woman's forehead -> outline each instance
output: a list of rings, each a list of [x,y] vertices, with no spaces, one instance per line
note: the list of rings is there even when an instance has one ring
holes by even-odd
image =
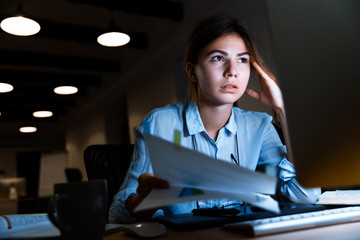
[[[248,52],[247,46],[246,45],[242,37],[235,33],[227,33],[229,34],[222,35],[217,38],[204,47],[200,53],[201,54],[206,54],[215,50],[233,51],[240,52]]]

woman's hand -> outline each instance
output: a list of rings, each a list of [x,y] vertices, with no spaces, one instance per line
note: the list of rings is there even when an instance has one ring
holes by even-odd
[[[258,64],[257,62],[251,59],[252,64],[255,69],[259,75],[259,78],[261,89],[259,93],[249,88],[246,89],[246,93],[250,96],[260,101],[264,104],[271,107],[274,110],[277,122],[280,123],[285,140],[286,145],[289,145],[289,135],[285,112],[283,99],[281,91],[275,80],[270,77]],[[292,162],[292,153],[290,148],[288,148],[289,161]]]
[[[155,177],[153,174],[147,173],[143,173],[145,174],[140,175],[138,179],[138,186],[136,195],[129,197],[126,201],[126,208],[132,216],[139,218],[151,217],[154,214],[157,209],[152,209],[141,211],[135,213],[134,210],[140,203],[150,192],[153,188],[165,189],[169,187],[169,183],[166,180]]]
[[[252,64],[255,69],[259,75],[259,80],[261,88],[260,92],[259,93],[252,89],[248,88],[246,89],[246,93],[250,96],[258,100],[264,104],[272,108],[278,113],[283,114],[284,112],[284,105],[281,91],[279,87],[275,81],[258,65],[259,64],[252,59],[251,60]]]

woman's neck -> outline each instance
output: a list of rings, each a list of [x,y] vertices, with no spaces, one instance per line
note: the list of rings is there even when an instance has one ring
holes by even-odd
[[[222,128],[226,125],[230,117],[232,109],[232,104],[223,105],[219,106],[211,106],[203,104],[202,103],[200,107],[199,105],[199,113],[205,128],[207,132],[214,141],[216,141],[219,131]]]

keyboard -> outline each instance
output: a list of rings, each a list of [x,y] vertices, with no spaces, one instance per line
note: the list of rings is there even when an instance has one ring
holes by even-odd
[[[288,215],[298,213],[311,212],[315,211],[324,210],[325,208],[324,206],[315,204],[306,204],[284,203],[279,203],[280,210],[281,210],[280,214],[272,212],[266,211],[262,209],[249,205],[238,208],[235,209],[241,212],[234,216],[233,213],[228,214],[220,209],[219,208],[219,212],[215,212],[211,211],[206,215],[206,213],[202,213],[205,215],[199,215],[199,213],[180,214],[176,215],[164,216],[159,216],[155,219],[168,227],[173,228],[180,230],[190,230],[222,226],[225,224],[229,223],[253,220],[256,219],[260,219],[278,216]]]
[[[266,218],[262,219],[238,222],[230,223],[223,225],[223,229],[236,230],[241,230],[245,231],[249,233],[253,236],[259,236],[284,232],[304,229],[336,224],[360,221],[360,206],[354,206],[352,207],[345,207],[311,212],[294,214],[282,216]]]

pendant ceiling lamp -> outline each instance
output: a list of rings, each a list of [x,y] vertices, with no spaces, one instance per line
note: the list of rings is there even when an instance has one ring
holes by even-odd
[[[74,86],[61,86],[54,88],[54,92],[57,94],[62,95],[69,95],[74,94],[78,92],[78,88]]]
[[[14,88],[11,84],[5,83],[1,83],[0,81],[0,93],[4,93],[11,92]]]
[[[37,111],[33,112],[33,116],[37,118],[47,118],[53,116],[53,112],[51,111],[44,110],[42,111]]]
[[[1,21],[0,26],[2,30],[10,34],[20,36],[30,36],[35,34],[39,32],[41,27],[40,26],[37,22],[25,16],[25,15],[22,9],[22,5],[20,1],[19,3],[17,12],[11,17],[9,17]]]
[[[32,133],[37,132],[37,128],[33,126],[29,126],[31,125],[27,126],[24,126],[20,128],[19,129],[20,132],[23,133]]]
[[[106,32],[98,36],[97,41],[100,45],[108,47],[117,47],[122,46],[130,42],[130,37],[128,34],[121,32],[119,28],[116,25],[112,17],[111,20],[110,26]]]

